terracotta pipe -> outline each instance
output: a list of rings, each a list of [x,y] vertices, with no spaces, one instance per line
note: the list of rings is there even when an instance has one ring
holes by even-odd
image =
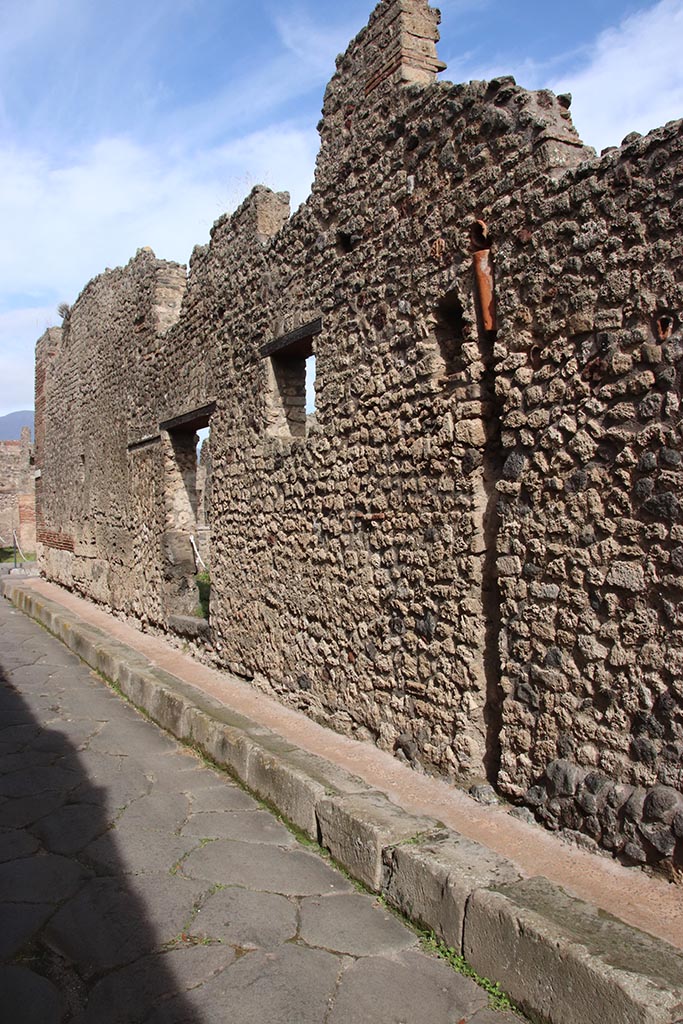
[[[476,220],[471,231],[472,256],[481,317],[484,330],[493,332],[497,330],[493,263],[488,235],[488,228],[484,221]]]
[[[658,339],[663,342],[669,339],[673,333],[674,325],[674,319],[671,315],[663,314],[658,316],[656,323],[656,331]]]

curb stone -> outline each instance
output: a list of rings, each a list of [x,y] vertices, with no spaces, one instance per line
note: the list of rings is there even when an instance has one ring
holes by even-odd
[[[683,953],[667,943],[636,930],[542,878],[523,879],[513,863],[429,818],[410,815],[362,780],[335,764],[298,748],[250,718],[233,711],[173,675],[152,665],[145,657],[14,579],[4,578],[1,591],[16,607],[45,626],[86,663],[111,681],[135,705],[180,741],[193,744],[315,841],[319,841],[349,873],[419,925],[428,928],[465,958],[479,974],[492,978],[539,1024],[683,1024]]]
[[[434,819],[410,815],[377,791],[347,796],[331,796],[323,799],[316,805],[316,814],[319,825],[321,845],[328,849],[334,859],[354,877],[375,893],[382,893],[383,855],[384,850],[397,843],[418,838],[422,834],[433,830],[439,825]]]
[[[383,856],[385,868],[383,891],[388,901],[414,922],[433,931],[437,937],[458,952],[462,952],[462,946],[466,907],[473,892],[500,884],[521,881],[521,876],[512,863],[468,838],[445,829],[412,843],[385,848]]]
[[[634,929],[592,905],[574,897],[541,876],[492,889],[478,888],[471,896],[465,913],[464,956],[479,974],[495,976],[505,993],[535,1020],[556,1022],[573,1020],[585,1024],[656,1024],[683,1021],[683,955],[676,949]]]

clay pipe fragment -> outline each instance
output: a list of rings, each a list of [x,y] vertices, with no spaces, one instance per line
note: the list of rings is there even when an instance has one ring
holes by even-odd
[[[471,231],[471,241],[473,264],[482,325],[485,331],[493,332],[497,330],[493,266],[487,225],[481,220],[476,220],[473,225]]]
[[[663,314],[657,317],[656,324],[656,332],[658,340],[662,342],[667,341],[672,335],[675,321],[671,315]]]

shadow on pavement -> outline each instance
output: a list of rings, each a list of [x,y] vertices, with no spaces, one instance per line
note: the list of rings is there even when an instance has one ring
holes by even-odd
[[[93,680],[93,699],[100,707],[88,718],[90,691],[81,678],[69,688],[68,679],[86,672],[72,655],[48,652],[53,639],[2,612],[0,648],[0,962],[0,1023],[5,1024],[137,1024],[155,1010],[162,1021],[164,1001],[173,999],[174,1020],[203,1024],[183,994],[190,986],[201,949],[183,948],[182,919],[195,898],[160,865],[157,873],[131,874],[110,831],[122,802],[132,793],[144,795],[144,774],[129,779],[120,767],[125,758],[79,751],[107,703],[117,699]],[[179,885],[184,901],[181,908],[171,887]],[[96,858],[85,851],[95,840]],[[83,718],[72,711],[81,701]]]

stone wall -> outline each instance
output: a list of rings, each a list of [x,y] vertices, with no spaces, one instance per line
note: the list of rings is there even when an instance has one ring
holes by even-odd
[[[211,535],[211,629],[199,652],[340,730],[375,742],[416,766],[463,781],[486,778],[552,827],[570,828],[632,860],[682,861],[683,669],[680,574],[683,546],[680,474],[682,129],[677,122],[598,157],[582,145],[568,113],[570,98],[524,91],[510,78],[456,85],[436,80],[437,15],[421,0],[383,0],[343,57],[326,92],[315,181],[310,199],[290,218],[287,196],[257,187],[234,214],[220,219],[186,271],[141,249],[127,267],[104,274],[85,287],[58,338],[54,331],[39,342],[37,380],[45,400],[40,425],[42,564],[47,575],[115,609],[164,629],[185,619],[196,601],[194,542],[207,509]],[[211,424],[210,500],[197,485],[196,430]],[[307,414],[302,396],[314,356],[316,409]]]
[[[31,462],[32,451],[30,428],[24,427],[21,431],[21,440],[0,441],[0,542],[5,546],[12,546],[14,531],[24,553],[34,552],[36,547],[34,471]]]

